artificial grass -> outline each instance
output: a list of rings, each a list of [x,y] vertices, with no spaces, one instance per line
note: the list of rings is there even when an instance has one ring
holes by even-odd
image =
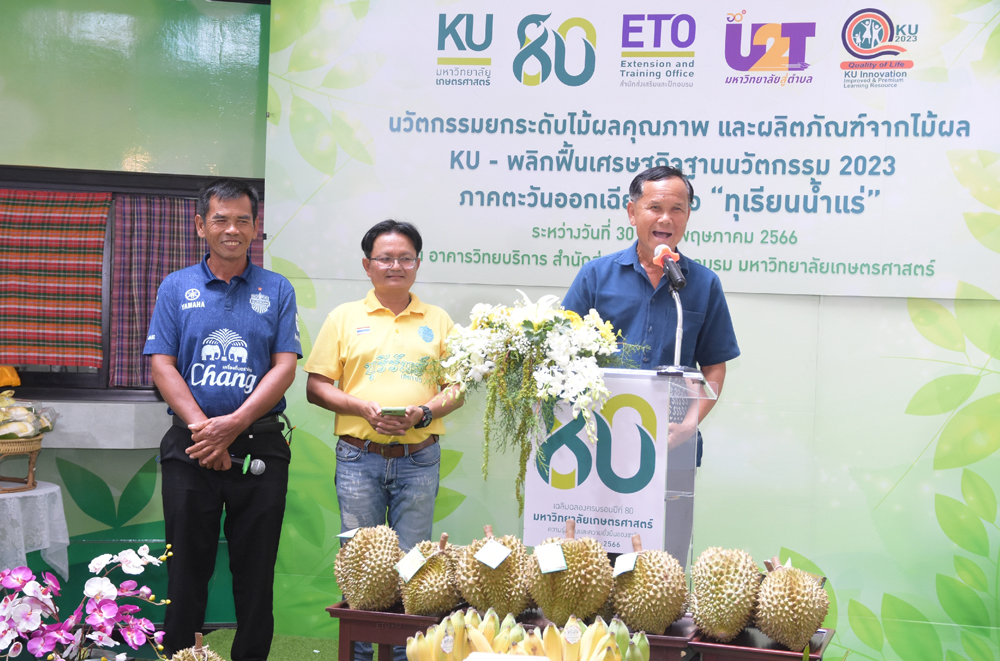
[[[285,635],[274,635],[268,661],[337,661],[338,651],[338,639],[289,636]],[[231,659],[231,648],[236,629],[220,629],[206,635],[203,642],[213,651],[228,661]]]

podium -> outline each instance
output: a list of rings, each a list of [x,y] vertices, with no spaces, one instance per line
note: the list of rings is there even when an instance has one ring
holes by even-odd
[[[704,399],[716,399],[715,389],[696,369],[671,367],[658,370],[605,369],[603,378],[612,395],[600,411],[595,412],[598,442],[589,442],[581,418],[573,419],[568,406],[556,406],[556,421],[542,445],[534,451],[526,476],[524,542],[530,547],[549,537],[558,536],[567,518],[577,519],[577,535],[594,537],[611,553],[631,552],[631,535],[640,533],[644,548],[668,550],[685,568],[689,560],[693,520],[694,484],[698,446],[698,403]]]

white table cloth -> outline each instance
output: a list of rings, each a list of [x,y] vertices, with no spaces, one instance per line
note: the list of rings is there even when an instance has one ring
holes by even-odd
[[[69,539],[60,486],[39,480],[35,490],[0,494],[0,568],[12,568],[26,565],[26,554],[40,549],[42,557],[64,580],[68,579],[68,549]],[[7,488],[17,484],[0,480],[0,488]]]

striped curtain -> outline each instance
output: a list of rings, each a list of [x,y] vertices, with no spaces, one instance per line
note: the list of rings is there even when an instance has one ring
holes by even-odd
[[[101,310],[102,304],[102,265],[106,226],[111,200],[111,193],[69,193],[0,189],[0,364],[64,365],[100,368],[102,364]]]
[[[196,204],[194,199],[168,197],[120,195],[115,198],[115,228],[110,335],[109,386],[114,387],[148,387],[152,385],[150,361],[142,352],[159,285],[168,274],[201,261],[207,251],[206,243],[197,236],[194,220]],[[257,237],[251,245],[251,261],[262,267],[263,227],[263,203],[258,206]]]

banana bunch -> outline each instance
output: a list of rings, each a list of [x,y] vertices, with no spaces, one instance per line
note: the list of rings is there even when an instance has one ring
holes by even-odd
[[[427,630],[407,639],[406,651],[408,661],[462,661],[473,652],[545,657],[550,661],[649,661],[649,642],[644,632],[639,632],[630,637],[627,626],[616,617],[608,626],[599,615],[590,627],[571,615],[562,631],[550,623],[543,632],[537,627],[527,629],[516,621],[513,614],[509,614],[501,621],[492,607],[481,619],[477,611],[470,608],[465,613],[458,611]]]

